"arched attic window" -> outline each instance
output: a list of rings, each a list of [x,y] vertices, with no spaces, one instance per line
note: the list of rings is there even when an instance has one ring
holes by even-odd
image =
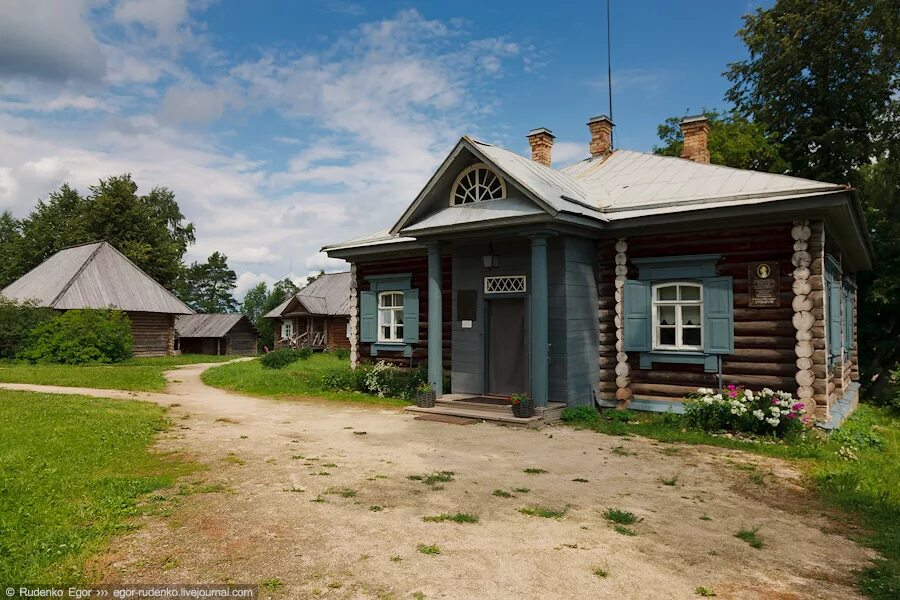
[[[462,170],[451,188],[450,205],[454,206],[489,200],[501,199],[506,197],[506,188],[504,180],[485,164],[478,162]]]

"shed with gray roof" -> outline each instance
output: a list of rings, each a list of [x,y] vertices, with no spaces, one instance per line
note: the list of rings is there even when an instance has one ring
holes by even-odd
[[[176,338],[176,346],[183,353],[189,353],[219,355],[253,355],[257,354],[258,330],[244,314],[193,314],[178,317],[175,324]]]
[[[85,244],[61,250],[5,288],[0,293],[5,298],[18,302],[32,301],[38,306],[60,310],[85,309],[117,309],[125,312],[131,321],[135,356],[156,356],[174,353],[174,325],[176,316],[193,314],[193,310],[148,275],[114,247],[105,241]]]

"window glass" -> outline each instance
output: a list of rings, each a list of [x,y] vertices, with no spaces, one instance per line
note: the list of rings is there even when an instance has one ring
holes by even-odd
[[[653,301],[654,331],[654,348],[665,350],[702,350],[702,321],[703,317],[702,288],[699,283],[687,282],[658,283],[654,287]]]
[[[378,298],[378,342],[403,342],[403,292],[382,292]]]

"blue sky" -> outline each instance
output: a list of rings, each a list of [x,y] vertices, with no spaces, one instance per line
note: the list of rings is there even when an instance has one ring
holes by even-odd
[[[65,180],[83,190],[99,178],[130,171],[143,188],[161,184],[174,190],[185,214],[197,227],[198,239],[188,258],[202,259],[215,250],[225,251],[239,276],[239,294],[258,281],[271,282],[291,273],[298,279],[321,268],[338,271],[343,265],[318,253],[320,246],[389,227],[461,135],[468,134],[527,154],[526,131],[544,126],[555,132],[554,164],[571,163],[587,155],[587,118],[607,112],[605,1],[432,2],[107,0],[11,0],[0,23],[0,206],[22,215]],[[745,13],[769,2],[612,0],[614,115],[617,147],[649,151],[657,141],[656,128],[666,117],[723,107],[727,64],[746,55],[735,34]]]

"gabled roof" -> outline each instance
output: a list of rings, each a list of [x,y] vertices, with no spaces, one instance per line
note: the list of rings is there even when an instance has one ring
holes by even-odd
[[[95,242],[61,250],[2,290],[0,294],[8,299],[20,302],[30,300],[36,301],[40,306],[62,310],[115,308],[123,311],[180,314],[193,314],[193,310],[145,273],[108,242]]]
[[[344,258],[363,252],[371,253],[408,247],[422,247],[416,240],[426,234],[459,232],[483,225],[516,224],[545,220],[568,220],[601,229],[632,219],[721,208],[755,210],[754,205],[792,199],[821,199],[822,206],[850,190],[847,186],[776,174],[698,163],[685,159],[618,149],[605,156],[593,157],[559,169],[554,169],[494,145],[463,136],[422,190],[391,229],[323,248],[327,252]],[[528,198],[510,198],[457,206],[446,206],[428,214],[419,208],[433,193],[440,180],[445,180],[463,149],[490,166],[525,193]]]
[[[181,338],[217,338],[226,336],[237,324],[243,320],[255,330],[256,329],[246,316],[242,314],[193,314],[180,316],[176,319],[175,326],[176,335]]]
[[[350,310],[350,272],[342,272],[321,275],[295,295],[264,315],[265,318],[276,318],[290,314],[303,314],[333,316],[349,316]]]

